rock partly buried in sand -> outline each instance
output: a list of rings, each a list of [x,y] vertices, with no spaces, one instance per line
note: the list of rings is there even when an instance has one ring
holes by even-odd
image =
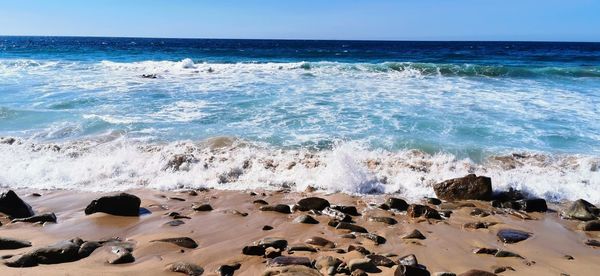
[[[177,226],[185,224],[185,222],[181,220],[177,219],[178,220],[173,220],[165,223],[165,225],[172,226],[174,227]]]
[[[57,222],[57,218],[55,214],[53,213],[45,213],[47,214],[37,215],[25,218],[20,218],[14,219],[10,222],[13,223],[20,222],[33,223],[41,223],[48,222],[55,223]]]
[[[600,241],[591,239],[587,240],[585,242],[586,245],[594,247],[600,247]]]
[[[472,222],[468,223],[463,224],[463,228],[468,229],[485,229],[490,228],[488,227],[498,224],[495,222]]]
[[[399,258],[398,263],[398,264],[406,266],[419,266],[418,261],[415,255],[414,254],[410,254]]]
[[[331,248],[335,248],[335,243],[324,238],[315,236],[306,240],[305,243],[312,245],[315,245],[320,247]]]
[[[375,234],[373,233],[362,233],[354,232],[355,235],[360,237],[368,239],[372,241],[377,245],[381,244],[385,244],[387,240],[383,237]]]
[[[234,264],[222,265],[215,271],[221,276],[233,276],[236,270],[238,270],[241,266],[241,264],[240,263],[236,263]]]
[[[257,245],[264,247],[264,248],[271,247],[283,250],[287,247],[288,244],[287,240],[281,238],[273,237],[268,237],[262,239],[258,241]]]
[[[333,205],[335,206],[331,206],[331,208],[339,211],[345,214],[352,216],[358,216],[362,215],[360,214],[355,206],[349,206],[337,205]]]
[[[395,265],[396,265],[396,263],[390,259],[384,256],[375,254],[371,254],[373,255],[367,255],[366,257],[372,261],[372,263],[376,265],[377,266],[391,267]]]
[[[137,196],[125,193],[121,193],[121,194],[109,196],[100,197],[99,199],[94,200],[87,206],[85,210],[85,214],[88,215],[99,212],[105,213],[118,216],[139,216],[141,200]]]
[[[358,269],[371,273],[378,273],[382,271],[375,265],[371,259],[367,258],[362,258],[364,259],[353,259],[348,262],[348,267],[350,271],[354,271]]]
[[[335,275],[338,268],[343,262],[343,261],[335,257],[331,256],[320,256],[316,259],[314,267],[317,269],[324,275]]]
[[[26,204],[14,191],[10,190],[0,195],[0,212],[5,214],[13,218],[25,218],[30,217],[35,215],[30,205]]]
[[[532,235],[529,233],[524,231],[512,229],[503,229],[499,231],[498,230],[497,237],[498,237],[500,241],[510,244],[520,242],[529,238]]]
[[[288,249],[289,254],[290,253],[297,252],[317,252],[317,249],[311,246],[304,244],[297,244],[293,245],[290,245]]]
[[[201,267],[197,265],[189,263],[183,262],[177,262],[175,263],[174,263],[169,266],[169,270],[173,272],[183,273],[190,276],[199,276],[203,274],[205,270]]]
[[[267,265],[272,267],[285,266],[296,265],[300,265],[310,267],[312,266],[312,263],[310,259],[306,257],[300,257],[284,256],[280,256],[267,261]]]
[[[80,258],[85,258],[92,254],[96,249],[102,246],[99,242],[91,241],[86,241],[88,242],[84,242],[80,247],[78,251],[78,254]]]
[[[9,238],[6,238],[0,237],[0,250],[18,249],[21,248],[27,247],[31,247],[31,242],[27,241]]]
[[[397,198],[391,197],[387,199],[385,203],[390,209],[394,209],[400,211],[406,211],[409,205],[408,204],[405,200]]]
[[[297,206],[298,210],[303,211],[315,210],[320,211],[330,206],[330,202],[322,198],[316,197],[307,197],[309,198],[304,198],[300,200],[297,202]]]
[[[209,204],[194,204],[193,203],[192,208],[194,211],[205,212],[212,211],[213,209],[211,205]]]
[[[483,176],[477,176],[474,174],[470,174],[464,177],[452,179],[436,184],[433,186],[436,196],[440,199],[451,201],[462,200],[492,200],[492,187],[491,178]]]
[[[438,211],[428,206],[416,204],[410,204],[407,210],[407,215],[412,218],[424,217],[425,218],[432,219],[436,219],[440,220],[442,218],[441,217]]]
[[[113,259],[109,260],[108,259],[108,263],[113,264],[120,264],[131,263],[135,261],[135,259],[131,252],[127,249],[123,247],[122,247],[117,246],[113,247],[112,252],[116,255]]]
[[[371,221],[384,223],[389,225],[393,225],[397,224],[397,220],[394,219],[390,217],[370,217],[369,220]]]
[[[175,238],[167,238],[163,239],[153,240],[150,242],[163,242],[170,243],[186,248],[193,249],[198,247],[198,244],[192,239],[188,237],[177,237]]]
[[[490,272],[474,269],[473,269],[460,274],[458,275],[461,276],[496,276],[498,275]]]
[[[363,233],[368,233],[368,230],[358,225],[346,222],[339,222],[335,227],[336,229],[340,229],[349,230],[352,232]]]
[[[272,267],[265,270],[262,275],[265,276],[321,276],[323,275],[316,270],[305,266],[299,265],[293,265],[289,266],[277,267]]]
[[[245,246],[242,250],[242,254],[252,256],[263,256],[265,253],[265,247],[261,246],[255,246],[251,245],[253,246]]]
[[[394,276],[430,276],[430,274],[427,270],[420,266],[416,266],[398,265],[394,273]]]
[[[71,240],[63,241],[56,244],[34,250],[19,256],[15,261],[7,261],[4,265],[11,267],[29,267],[36,266],[39,264],[56,264],[76,261],[80,259],[79,252],[80,247],[83,243],[82,239],[77,238]]]
[[[596,219],[600,213],[600,209],[588,202],[582,199],[579,199],[574,202],[566,209],[562,213],[562,217],[568,219],[572,219],[585,221],[592,220]]]
[[[259,210],[264,211],[268,211],[281,213],[286,214],[290,214],[291,212],[290,206],[283,204],[278,204],[276,205],[269,205],[261,206],[259,209]]]
[[[317,224],[319,223],[316,219],[309,215],[302,215],[293,220],[295,223],[312,224]]]
[[[414,230],[406,235],[401,238],[403,239],[418,239],[423,240],[427,238],[420,232],[421,231],[414,229],[416,230]]]
[[[591,221],[583,222],[584,223],[580,224],[579,228],[584,231],[600,231],[600,220],[595,220]]]

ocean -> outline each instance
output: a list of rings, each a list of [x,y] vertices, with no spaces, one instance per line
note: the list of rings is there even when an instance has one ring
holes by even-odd
[[[281,189],[304,190],[308,185],[330,191],[356,194],[398,193],[409,199],[433,195],[432,183],[472,173],[490,176],[497,191],[512,187],[552,201],[584,199],[600,203],[600,82],[600,43],[500,42],[421,42],[185,39],[50,37],[0,37],[0,137],[0,183],[1,187],[106,191],[141,188],[176,189],[211,187],[222,189]]]

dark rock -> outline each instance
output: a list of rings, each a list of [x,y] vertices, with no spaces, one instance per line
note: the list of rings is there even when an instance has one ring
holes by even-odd
[[[108,261],[111,264],[122,264],[131,263],[135,261],[135,259],[131,252],[125,248],[121,247],[114,247],[112,251],[116,256],[116,257]]]
[[[355,206],[349,206],[335,205],[337,206],[332,206],[331,208],[339,211],[345,214],[352,216],[360,216],[360,214]]]
[[[209,204],[195,204],[191,206],[194,211],[205,212],[212,211],[213,209],[211,205]]]
[[[421,231],[414,229],[416,230],[414,230],[408,234],[402,237],[402,239],[418,239],[423,240],[427,238],[420,232]]]
[[[595,240],[591,239],[590,239],[586,241],[585,240],[585,244],[589,246],[596,247],[600,247],[600,241]]]
[[[582,220],[584,221],[593,220],[597,218],[599,211],[597,207],[590,203],[582,199],[579,199],[571,204],[569,207],[562,212],[562,217],[569,219]]]
[[[486,229],[491,226],[496,225],[496,223],[494,222],[472,222],[468,223],[463,224],[463,228],[468,229]]]
[[[451,201],[462,200],[492,200],[492,187],[491,178],[483,176],[477,176],[474,174],[470,174],[464,177],[452,179],[436,184],[433,187],[437,197],[440,199]]]
[[[263,240],[258,241],[258,245],[265,247],[263,248],[271,247],[283,250],[287,247],[288,243],[286,240],[281,238],[268,237],[266,238],[261,239]]]
[[[263,272],[262,276],[300,276],[323,276],[318,271],[312,268],[302,265],[291,265],[289,266],[284,266],[272,267],[268,268]]]
[[[367,255],[366,257],[372,261],[372,263],[376,265],[377,266],[391,267],[397,264],[390,259],[384,256],[380,255],[373,254],[371,255]]]
[[[242,254],[246,255],[257,256],[263,256],[265,253],[265,247],[261,246],[245,246],[242,251]]]
[[[407,215],[412,218],[425,217],[423,218],[434,219],[441,219],[441,217],[438,212],[438,211],[428,206],[416,204],[410,204],[407,210]]]
[[[16,139],[11,137],[1,137],[0,140],[0,144],[6,144],[11,145],[15,143],[16,141]]]
[[[498,276],[495,274],[490,272],[474,269],[473,269],[466,272],[459,274],[459,276]]]
[[[399,258],[398,263],[398,264],[406,266],[415,266],[415,267],[419,265],[416,257],[414,254],[410,254]]]
[[[185,222],[181,220],[174,220],[170,221],[164,224],[166,225],[173,226],[173,227],[178,226],[184,224],[185,224]]]
[[[155,74],[143,74],[142,73],[141,78],[152,79],[156,79],[157,77],[157,75]]]
[[[517,254],[513,252],[502,250],[497,250],[499,251],[494,254],[495,257],[501,257],[499,258],[506,257],[511,257],[524,258],[518,254]]]
[[[170,271],[175,272],[183,273],[190,276],[199,276],[203,274],[205,270],[201,267],[197,265],[189,263],[181,262],[177,262],[170,265]]]
[[[456,274],[451,272],[437,272],[432,275],[436,276],[456,276]]]
[[[322,198],[316,197],[307,197],[309,198],[304,198],[298,201],[297,204],[299,210],[302,211],[316,210],[321,211],[326,208],[330,206],[330,203],[326,200]]]
[[[121,194],[109,196],[105,196],[98,199],[94,200],[87,206],[85,210],[85,214],[88,215],[98,212],[101,212],[113,215],[120,216],[139,216],[141,200],[137,196],[125,193],[121,193]]]
[[[84,242],[80,247],[78,251],[79,258],[85,258],[92,254],[96,249],[102,246],[99,242],[91,241],[87,241],[89,242]]]
[[[302,266],[312,267],[312,263],[310,259],[306,257],[299,257],[285,256],[281,256],[272,259],[267,262],[267,265],[275,267],[278,266],[303,265]]]
[[[328,207],[322,210],[322,212],[323,214],[328,216],[339,221],[345,222],[349,222],[353,219],[348,215],[346,214],[341,211]]]
[[[220,276],[233,276],[236,270],[238,270],[241,266],[241,264],[239,263],[234,263],[236,264],[224,265],[220,266],[217,270],[217,274],[218,272]]]
[[[169,197],[170,200],[181,201],[186,201],[185,199],[178,197]]]
[[[316,259],[315,264],[314,266],[319,270],[325,275],[335,275],[337,270],[343,262],[343,261],[335,257],[331,256],[321,256]]]
[[[486,217],[490,215],[490,213],[482,209],[478,208],[474,208],[470,213],[471,216],[482,217]]]
[[[295,223],[312,224],[317,224],[319,223],[316,219],[309,215],[302,215],[293,220]]]
[[[500,202],[518,201],[519,200],[525,199],[525,195],[520,191],[513,189],[515,188],[510,188],[508,189],[510,190],[506,191],[499,192],[493,195],[493,199]]]
[[[274,247],[269,247],[265,249],[265,253],[264,257],[270,259],[275,258],[281,256],[281,249],[273,248]]]
[[[332,219],[328,221],[328,226],[335,227],[340,223],[340,221],[336,219]]]
[[[264,226],[263,226],[262,230],[264,231],[268,231],[274,229],[272,226],[266,225]]]
[[[188,237],[177,237],[175,238],[167,238],[163,239],[153,240],[150,242],[165,242],[170,243],[186,248],[193,249],[198,247],[198,244],[192,239]]]
[[[306,240],[305,243],[322,247],[331,248],[335,248],[335,243],[326,239],[319,237],[314,236]]]
[[[498,230],[497,236],[501,242],[512,244],[510,243],[515,243],[528,239],[531,235],[530,233],[518,230],[510,229],[503,229],[499,231]]]
[[[387,199],[385,203],[390,209],[394,209],[400,211],[406,211],[409,205],[408,204],[405,200],[397,198],[391,197]]]
[[[564,255],[563,258],[567,260],[574,260],[574,257],[570,255]]]
[[[382,271],[375,266],[371,259],[365,258],[363,259],[354,259],[349,261],[348,264],[348,268],[352,271],[359,269],[370,273],[378,273]]]
[[[357,270],[352,271],[350,275],[351,276],[369,276],[367,275],[369,274],[364,271],[360,269],[355,269]]]
[[[34,216],[34,213],[30,205],[26,204],[14,191],[10,190],[6,192],[1,194],[0,195],[0,212],[5,214],[13,218],[25,218]]]
[[[306,252],[317,252],[317,249],[311,246],[303,244],[298,244],[300,245],[293,245],[289,246],[288,251],[289,253],[301,251]]]
[[[8,238],[4,238],[0,237],[0,250],[17,249],[27,247],[32,247],[31,242],[27,241],[14,239]]]
[[[372,241],[377,245],[381,244],[385,244],[387,240],[383,237],[375,234],[373,233],[355,233],[357,236],[368,239]]]
[[[347,252],[356,251],[364,255],[370,255],[371,253],[370,251],[363,247],[358,245],[349,245],[348,248]]]
[[[527,212],[546,212],[548,209],[546,202],[546,200],[539,198],[534,198],[536,199],[531,199],[521,200],[517,202],[520,208],[520,210]]]
[[[438,205],[442,204],[442,201],[440,199],[434,198],[426,198],[427,203],[430,204],[434,205]]]
[[[342,229],[349,230],[352,232],[364,233],[368,233],[367,229],[363,228],[365,227],[358,226],[358,225],[346,222],[341,222],[337,224],[335,228],[338,229]]]
[[[394,273],[394,276],[430,276],[430,274],[427,270],[422,267],[418,266],[399,265],[396,269]]]
[[[267,204],[269,203],[264,200],[258,199],[260,200],[254,200],[253,202],[254,204],[263,205],[269,205]]]
[[[481,254],[494,255],[499,251],[498,249],[490,248],[478,248],[474,250],[473,253],[477,254]]]
[[[369,220],[372,221],[384,223],[389,225],[393,225],[397,224],[397,220],[394,219],[390,217],[370,217]]]
[[[594,221],[589,221],[585,222],[580,225],[580,229],[584,231],[600,231],[600,220],[592,220]]]
[[[74,239],[61,242],[45,247],[37,249],[22,255],[14,261],[6,262],[5,264],[10,267],[31,267],[40,264],[56,264],[76,261],[80,259],[78,252],[80,247],[83,242],[79,239]]]
[[[388,204],[383,203],[378,206],[378,207],[383,210],[390,210],[390,208]]]
[[[259,210],[264,211],[269,211],[287,214],[290,214],[291,212],[290,206],[282,204],[278,204],[276,205],[269,205],[261,206],[259,209]]]
[[[492,268],[494,273],[500,273],[504,272],[508,270],[515,271],[515,269],[509,266],[493,266]]]

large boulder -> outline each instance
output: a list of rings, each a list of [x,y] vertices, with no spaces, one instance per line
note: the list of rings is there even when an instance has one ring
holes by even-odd
[[[592,204],[582,199],[579,199],[574,202],[566,209],[562,212],[562,216],[565,218],[585,221],[592,220],[596,219],[600,214],[600,210]]]
[[[105,213],[118,216],[139,216],[141,200],[137,196],[125,193],[121,193],[121,194],[109,196],[105,196],[98,199],[94,200],[87,206],[85,210],[85,214],[88,215],[99,212]]]
[[[492,200],[492,185],[491,178],[483,176],[477,176],[474,174],[470,174],[461,178],[450,179],[434,185],[434,191],[438,198],[449,201],[464,200]]]
[[[0,212],[5,214],[13,218],[25,218],[34,216],[34,213],[30,205],[26,204],[14,191],[10,190],[0,195]]]
[[[304,198],[298,201],[297,204],[298,210],[303,211],[315,210],[320,211],[328,207],[330,207],[330,203],[325,199],[317,197],[307,197],[309,198]]]

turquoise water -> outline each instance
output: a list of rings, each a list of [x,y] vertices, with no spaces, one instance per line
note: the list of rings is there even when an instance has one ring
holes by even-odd
[[[468,159],[474,167],[483,164],[492,156],[510,155],[515,152],[548,156],[552,159],[573,158],[596,158],[600,150],[600,44],[585,43],[458,42],[263,41],[259,40],[183,40],[115,38],[0,37],[0,136],[12,136],[35,144],[70,144],[110,137],[122,143],[141,145],[169,145],[205,140],[217,137],[231,137],[259,146],[271,154],[278,151],[309,151],[328,156],[340,146],[352,144],[355,150],[393,154],[415,150],[434,156],[448,155],[457,160]],[[593,173],[578,180],[596,183],[598,175]],[[210,182],[219,177],[216,173],[202,181]],[[23,153],[5,152],[6,159]],[[13,176],[3,176],[10,183],[16,182]],[[29,176],[29,183],[44,176]],[[366,181],[371,184],[382,182],[376,178]],[[449,176],[437,173],[432,179]],[[30,165],[34,157],[22,161]],[[517,185],[511,180],[506,180],[506,185]],[[72,177],[66,176],[64,182],[70,183]]]

